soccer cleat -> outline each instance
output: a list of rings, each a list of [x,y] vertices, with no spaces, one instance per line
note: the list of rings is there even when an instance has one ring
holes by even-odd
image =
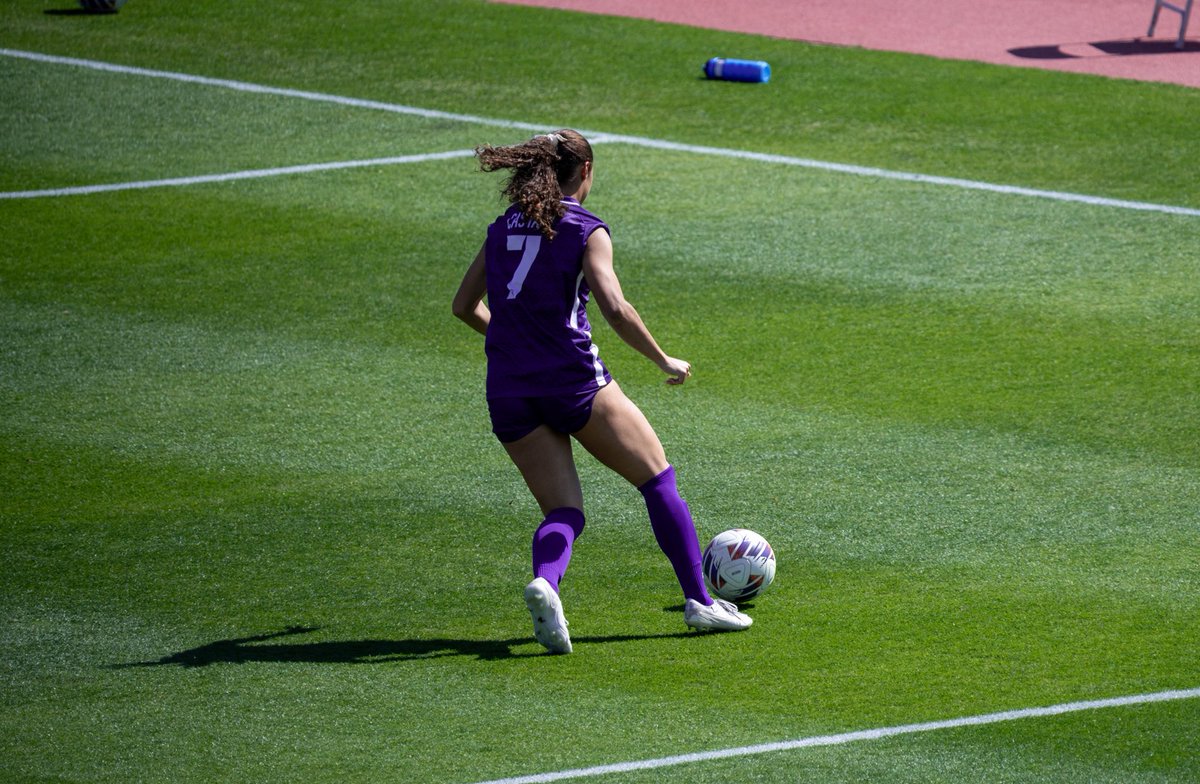
[[[739,611],[735,604],[721,599],[714,599],[713,605],[706,606],[693,599],[689,599],[685,604],[684,615],[685,623],[690,627],[698,629],[725,630],[740,630],[748,628],[752,625],[753,621],[751,617]]]
[[[528,584],[524,591],[525,601],[533,620],[535,638],[551,653],[567,654],[573,652],[565,617],[559,596],[547,580],[538,577]]]

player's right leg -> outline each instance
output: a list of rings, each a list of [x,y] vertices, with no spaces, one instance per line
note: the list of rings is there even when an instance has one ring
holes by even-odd
[[[586,425],[573,435],[591,454],[636,486],[643,496],[656,540],[673,567],[685,599],[685,623],[695,628],[724,629],[744,629],[751,624],[750,617],[710,598],[703,581],[700,548],[694,523],[687,505],[678,493],[674,469],[667,461],[660,440],[642,412],[614,382],[599,391],[593,401],[592,414]]]

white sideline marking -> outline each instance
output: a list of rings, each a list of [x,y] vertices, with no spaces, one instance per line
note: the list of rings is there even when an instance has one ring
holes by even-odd
[[[1177,206],[1117,199],[1065,192],[1044,190],[933,175],[890,170],[765,153],[712,147],[614,134],[606,134],[604,140],[660,149],[726,157],[793,166],[884,179],[906,181],[1046,199],[1108,207],[1200,217],[1200,209]]]
[[[372,159],[311,164],[165,179],[24,191],[0,192],[0,199],[15,199],[82,195],[94,193],[221,182],[344,169],[423,162],[474,156],[474,150],[462,150]]]
[[[1193,688],[1097,700],[1067,703],[1045,707],[1014,710],[946,720],[881,728],[696,753],[491,780],[476,784],[543,784],[556,781],[646,770],[714,760],[814,747],[842,745],[855,742],[948,729],[992,724],[1023,719],[1051,716],[1105,708],[1200,698],[1200,688]]]
[[[619,142],[637,146],[786,165],[863,176],[977,190],[1107,207],[1200,217],[1200,209],[990,183],[979,181],[874,168],[781,155],[680,143],[650,138],[591,131],[581,131],[595,142]],[[40,62],[74,66],[103,71],[165,79],[260,94],[266,94],[444,120],[539,132],[544,131],[544,126],[524,122],[443,111],[316,92],[274,87],[234,80],[222,79],[9,49],[0,47],[0,55]]]
[[[536,131],[544,130],[543,126],[441,111],[308,91],[274,87],[239,81],[206,77],[174,72],[119,65],[96,61],[0,48],[0,55],[40,62],[74,66],[95,70],[157,78],[229,89],[238,91],[279,96],[413,115],[431,119],[439,119]]]

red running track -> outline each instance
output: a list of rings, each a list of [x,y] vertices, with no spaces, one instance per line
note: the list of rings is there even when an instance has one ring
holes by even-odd
[[[1187,36],[1182,50],[1174,48],[1181,22],[1180,15],[1163,9],[1153,38],[1146,37],[1154,0],[851,0],[840,2],[836,0],[492,0],[505,3],[548,7],[645,19],[820,43],[923,54],[943,58],[973,60],[1005,65],[1043,68],[1129,79],[1180,84],[1200,88],[1200,3],[1188,27],[1199,32]],[[721,52],[713,54],[754,59],[754,52]]]

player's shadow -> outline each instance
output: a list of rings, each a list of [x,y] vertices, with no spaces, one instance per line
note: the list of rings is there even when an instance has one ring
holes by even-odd
[[[44,10],[44,15],[69,16],[103,16],[114,15],[119,12],[115,9],[96,9],[74,8],[65,8],[63,9],[50,9]]]
[[[540,650],[514,651],[517,646],[531,647],[532,636],[501,640],[467,640],[459,639],[361,640],[304,642],[270,642],[283,638],[315,632],[319,627],[294,626],[279,632],[217,641],[165,656],[156,660],[112,665],[113,669],[166,666],[193,668],[223,663],[317,663],[372,664],[410,661],[455,656],[465,656],[485,661],[545,656],[547,652]],[[595,637],[572,637],[573,645],[616,643],[689,636],[687,632],[657,635],[622,635]]]
[[[1042,45],[1012,48],[1007,50],[1009,54],[1023,59],[1040,60],[1060,60],[1171,54],[1192,53],[1200,52],[1200,41],[1185,40],[1183,48],[1176,48],[1176,40],[1136,38],[1116,40]]]

